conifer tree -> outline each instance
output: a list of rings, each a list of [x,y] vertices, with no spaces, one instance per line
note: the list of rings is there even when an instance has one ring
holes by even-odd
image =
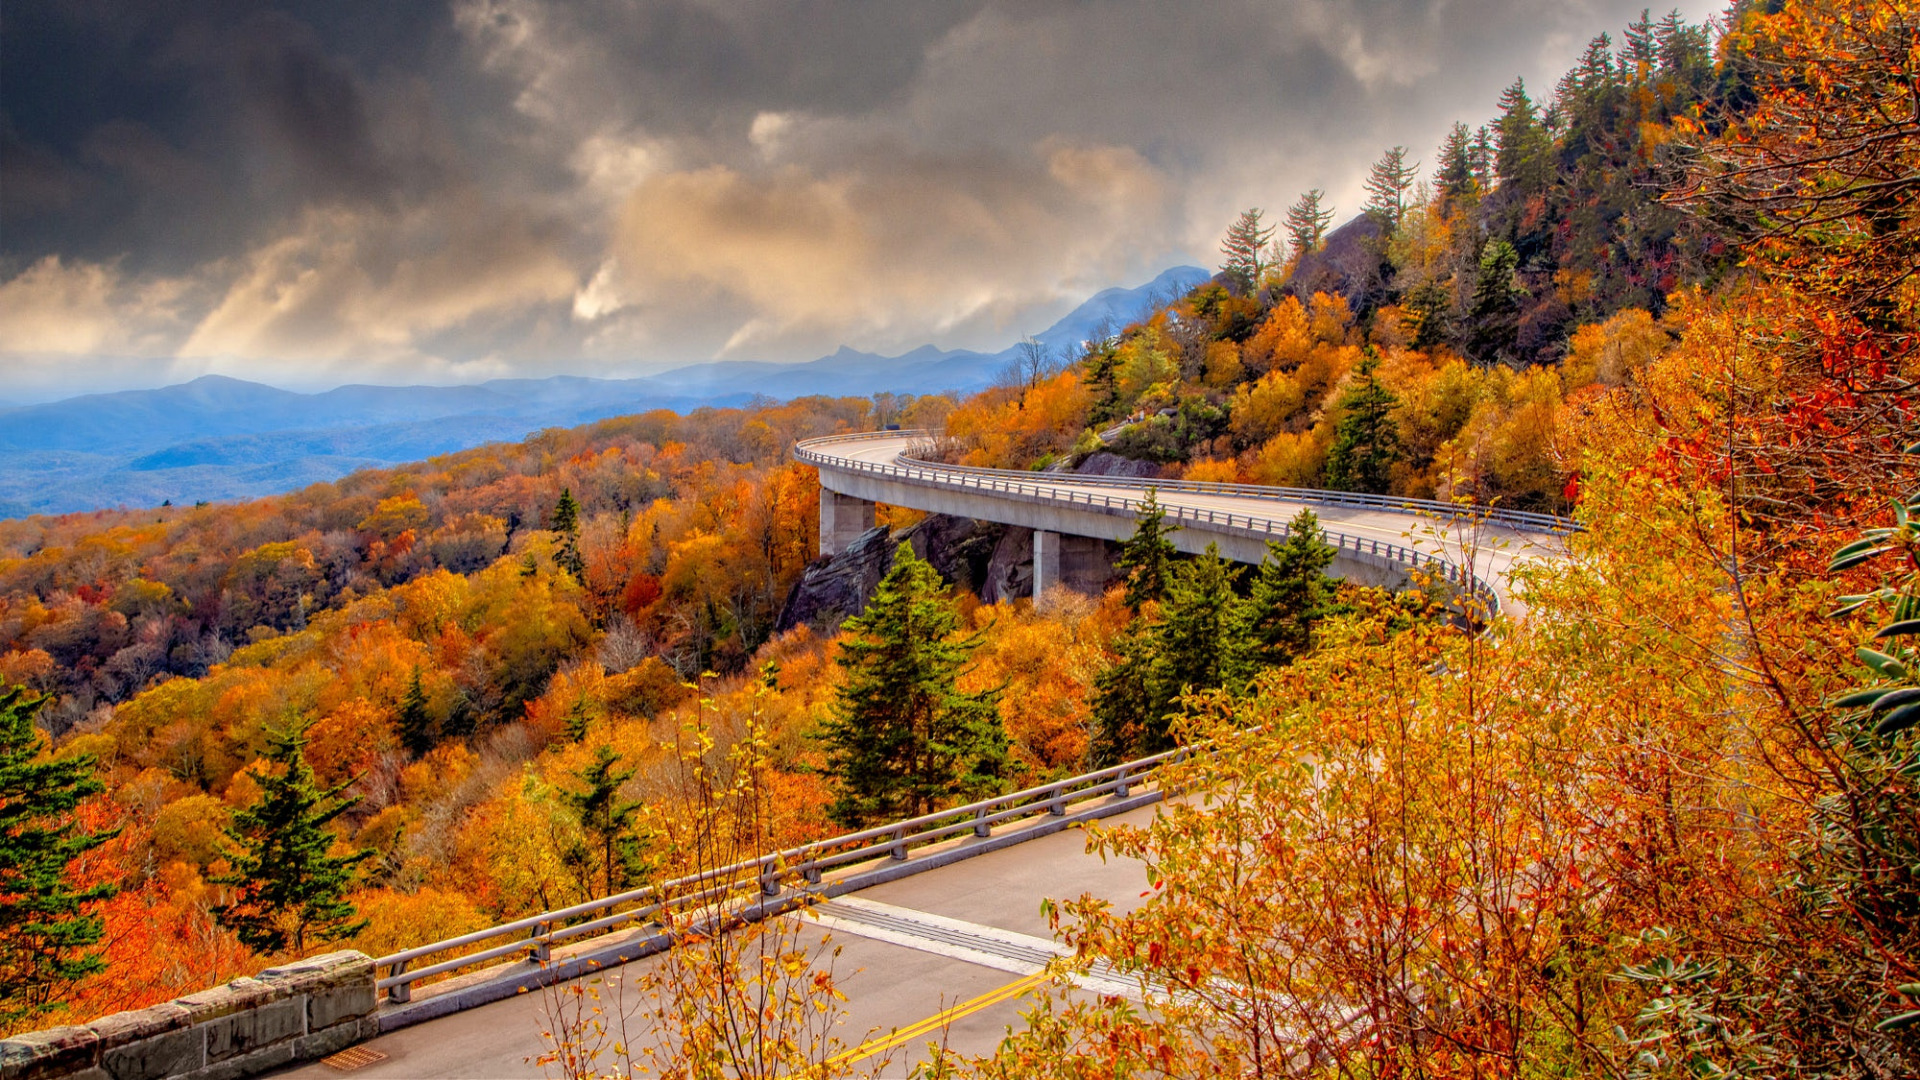
[[[1285,217],[1284,226],[1289,238],[1293,257],[1297,260],[1319,249],[1334,215],[1333,207],[1322,207],[1323,190],[1311,189],[1301,195],[1289,209]]]
[[[303,954],[311,939],[326,943],[352,936],[367,925],[345,897],[355,880],[357,865],[374,854],[369,848],[338,856],[330,854],[336,839],[328,826],[359,800],[339,796],[355,779],[322,790],[304,754],[308,724],[298,720],[284,730],[270,730],[265,760],[271,768],[257,779],[262,793],[252,805],[235,813],[228,828],[230,873],[208,878],[212,883],[239,887],[234,901],[214,907],[217,922],[236,933],[242,942],[258,952]]]
[[[580,506],[571,494],[570,488],[564,488],[552,514],[552,530],[560,535],[560,542],[555,554],[555,564],[578,579],[584,574],[584,563],[578,547]]]
[[[1158,681],[1154,670],[1158,657],[1157,644],[1151,625],[1136,617],[1111,642],[1118,655],[1115,661],[1095,675],[1090,702],[1093,723],[1090,739],[1090,768],[1104,768],[1140,756],[1146,723],[1155,710]]]
[[[591,842],[590,859],[597,865],[588,869],[587,879],[591,887],[593,869],[600,871],[600,897],[634,888],[647,872],[641,838],[637,835],[634,820],[643,803],[622,798],[619,789],[635,774],[635,768],[618,769],[619,756],[609,745],[598,746],[593,759],[574,775],[586,788],[582,791],[562,791],[562,797],[574,812]]]
[[[1476,186],[1471,147],[1472,136],[1469,128],[1463,123],[1455,122],[1439,152],[1439,165],[1436,177],[1436,184],[1445,209],[1451,210],[1454,204],[1474,191]]]
[[[405,749],[416,758],[424,756],[434,747],[438,735],[423,688],[420,667],[414,666],[407,691],[400,702],[397,720],[401,741]]]
[[[1167,537],[1179,527],[1166,527],[1164,512],[1157,502],[1157,489],[1149,487],[1133,535],[1126,541],[1115,559],[1116,568],[1129,571],[1124,602],[1137,615],[1146,602],[1164,599],[1177,552]]]
[[[1482,191],[1490,190],[1493,184],[1495,151],[1492,134],[1486,125],[1482,125],[1476,129],[1470,149],[1470,161],[1477,186]]]
[[[54,759],[43,755],[43,739],[32,720],[48,699],[22,687],[0,684],[0,1031],[12,1030],[56,1010],[74,984],[106,968],[104,957],[92,949],[103,938],[104,922],[86,906],[110,898],[116,890],[111,884],[80,888],[71,879],[74,859],[112,838],[119,831],[90,832],[79,829],[72,814],[82,801],[102,791],[90,754]]]
[[[1174,745],[1167,722],[1181,694],[1220,688],[1233,665],[1231,657],[1236,648],[1238,602],[1233,587],[1240,573],[1221,557],[1215,544],[1210,544],[1201,556],[1178,566],[1170,585],[1156,632],[1158,655],[1154,670],[1157,686],[1139,749],[1145,753],[1154,753]]]
[[[1273,227],[1262,225],[1262,211],[1257,207],[1242,212],[1234,224],[1229,228],[1221,249],[1227,257],[1221,268],[1239,295],[1251,296],[1260,285],[1266,266],[1264,259],[1266,248],[1275,231]]]
[[[1406,161],[1407,148],[1403,146],[1395,146],[1385,151],[1381,159],[1373,165],[1365,185],[1368,198],[1363,208],[1365,212],[1376,217],[1390,233],[1399,228],[1405,213],[1408,193],[1412,188],[1418,175],[1418,161],[1410,164]]]
[[[1484,246],[1468,312],[1469,338],[1467,352],[1482,365],[1515,361],[1521,301],[1527,295],[1517,282],[1518,254],[1506,240],[1491,240]]]
[[[1268,552],[1250,586],[1240,637],[1244,669],[1239,673],[1247,678],[1264,668],[1288,664],[1309,650],[1313,627],[1324,617],[1332,586],[1324,572],[1335,558],[1336,550],[1326,543],[1315,513],[1304,507],[1289,523],[1286,540],[1268,543]]]
[[[1326,464],[1328,486],[1338,490],[1383,494],[1388,490],[1391,466],[1399,457],[1398,433],[1391,414],[1400,402],[1377,378],[1378,356],[1370,346],[1356,369],[1358,380],[1342,394],[1336,406],[1340,414]]]
[[[998,690],[962,693],[955,683],[975,642],[950,640],[959,623],[957,610],[938,573],[903,544],[864,612],[844,624],[851,635],[842,642],[836,661],[846,675],[819,735],[828,752],[827,772],[836,780],[837,794],[828,812],[836,822],[853,827],[926,813],[953,799],[985,794],[999,788],[1008,751],[997,709]]]
[[[1547,159],[1551,147],[1547,130],[1542,123],[1521,79],[1517,80],[1502,92],[1499,104],[1501,115],[1495,122],[1495,145],[1494,172],[1501,181],[1518,184],[1522,190],[1533,190],[1541,186],[1543,169],[1551,163]]]
[[[587,707],[587,700],[583,697],[575,701],[564,716],[564,733],[571,742],[578,743],[584,740],[589,731],[591,723],[591,716]]]

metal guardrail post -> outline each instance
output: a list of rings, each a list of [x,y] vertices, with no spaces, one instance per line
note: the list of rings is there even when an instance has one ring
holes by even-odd
[[[1062,788],[1056,785],[1051,791],[1051,798],[1048,804],[1048,812],[1050,816],[1065,816],[1066,810]]]
[[[810,884],[819,884],[822,876],[821,871],[817,863],[810,859],[802,865],[802,873],[806,881]]]
[[[390,1003],[401,1004],[409,1002],[411,997],[411,982],[399,982],[389,987],[387,991],[387,999]],[[389,969],[389,976],[397,978],[404,973],[408,965],[407,961],[402,960],[392,964]]]
[[[973,832],[976,837],[987,837],[991,835],[991,827],[985,820],[987,812],[984,807],[976,811]]]
[[[1115,793],[1118,798],[1126,798],[1129,792],[1128,771],[1127,767],[1122,767],[1116,779]]]
[[[895,842],[890,851],[890,857],[894,860],[903,860],[907,859],[906,830],[904,826],[895,832]]]
[[[551,943],[547,936],[550,931],[550,924],[544,922],[536,924],[530,937],[529,961],[536,963],[545,963],[551,960]]]
[[[760,889],[763,896],[774,897],[780,895],[782,888],[779,871],[776,863],[769,863],[760,876]]]

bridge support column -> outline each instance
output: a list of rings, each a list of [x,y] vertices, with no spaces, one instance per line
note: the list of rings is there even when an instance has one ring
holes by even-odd
[[[1044,605],[1047,590],[1062,585],[1081,593],[1095,594],[1103,587],[1110,573],[1105,542],[1099,538],[1036,530],[1033,536],[1033,594],[1036,605]]]
[[[1035,529],[1032,536],[1033,552],[1032,594],[1035,606],[1044,604],[1044,597],[1047,591],[1060,583],[1062,534],[1049,531]]]
[[[823,489],[820,494],[819,513],[819,550],[821,555],[834,555],[844,550],[863,533],[875,527],[876,519],[876,504],[870,501],[844,495]]]

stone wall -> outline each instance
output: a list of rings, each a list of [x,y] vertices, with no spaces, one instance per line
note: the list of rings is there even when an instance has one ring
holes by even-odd
[[[84,1080],[158,1080],[175,1077],[214,1080],[251,1076],[294,1062],[317,1059],[378,1034],[374,967],[370,958],[356,951],[342,951],[306,959],[145,1009],[111,1015],[82,1026],[54,1028],[0,1040],[0,1080],[72,1077]]]

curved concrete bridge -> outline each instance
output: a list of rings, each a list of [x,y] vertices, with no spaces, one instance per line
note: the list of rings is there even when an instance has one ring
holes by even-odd
[[[1264,558],[1267,541],[1285,539],[1288,523],[1302,508],[1312,508],[1337,555],[1330,574],[1368,584],[1401,586],[1417,571],[1451,581],[1498,610],[1519,611],[1508,584],[1511,570],[1524,560],[1561,557],[1571,522],[1552,516],[1409,499],[1315,490],[984,469],[938,464],[912,456],[932,435],[923,431],[890,431],[825,437],[798,443],[795,458],[820,470],[820,546],[823,554],[836,553],[874,524],[876,502],[1034,529],[1034,595],[1056,584],[1079,585],[1103,572],[1103,541],[1125,539],[1133,534],[1143,501],[1151,489],[1170,522],[1181,526],[1170,538],[1177,549],[1194,554],[1215,543],[1224,557],[1255,565]]]

